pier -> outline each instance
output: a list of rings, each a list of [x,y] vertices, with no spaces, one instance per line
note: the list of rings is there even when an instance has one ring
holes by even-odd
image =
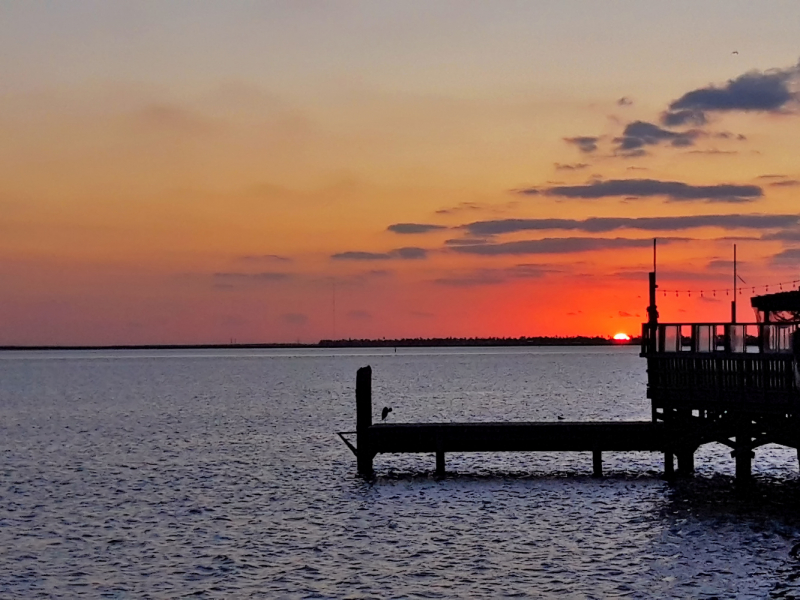
[[[447,452],[516,452],[549,451],[591,452],[594,476],[602,476],[602,452],[643,451],[663,453],[665,478],[694,473],[694,454],[701,445],[714,442],[730,447],[737,483],[748,483],[756,448],[772,443],[797,449],[800,461],[800,365],[800,290],[754,297],[751,301],[759,316],[757,323],[737,323],[734,302],[731,323],[659,323],[655,302],[656,295],[655,272],[651,272],[649,319],[642,327],[641,357],[646,358],[648,379],[647,396],[651,400],[652,420],[633,422],[558,422],[372,423],[371,367],[359,368],[356,379],[356,431],[338,433],[356,456],[359,475],[372,476],[374,457],[386,453],[429,453],[435,456],[437,476],[444,476]],[[356,445],[347,439],[347,434],[356,434]]]

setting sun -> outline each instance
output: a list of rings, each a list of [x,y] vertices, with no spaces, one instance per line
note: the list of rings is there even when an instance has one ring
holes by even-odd
[[[614,341],[615,340],[620,341],[628,341],[631,339],[630,336],[624,333],[618,333],[613,336]]]

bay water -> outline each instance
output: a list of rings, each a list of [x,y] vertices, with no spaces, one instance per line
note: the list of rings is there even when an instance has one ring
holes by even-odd
[[[310,350],[61,351],[0,352],[0,598],[610,598],[800,598],[800,564],[789,551],[800,538],[800,484],[796,451],[776,446],[758,448],[754,462],[755,484],[748,495],[735,491],[729,448],[712,443],[697,451],[697,476],[671,485],[662,480],[663,456],[649,453],[604,453],[604,479],[592,479],[590,453],[521,453],[447,454],[447,478],[435,480],[433,455],[377,455],[373,481],[356,477],[355,458],[334,433],[355,429],[355,369],[372,365],[375,420],[386,405],[394,422],[609,420],[649,420],[645,366],[635,347],[586,348],[429,348]]]

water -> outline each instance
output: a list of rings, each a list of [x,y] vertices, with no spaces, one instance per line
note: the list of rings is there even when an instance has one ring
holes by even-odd
[[[604,454],[605,479],[592,479],[589,453],[447,455],[448,479],[435,481],[433,455],[378,455],[373,483],[355,477],[355,459],[333,433],[354,429],[355,407],[353,392],[356,368],[371,363],[376,414],[388,404],[394,421],[567,420],[648,419],[644,364],[633,348],[529,348],[311,351],[229,351],[0,353],[0,598],[50,597],[165,598],[303,598],[700,597],[800,597],[800,563],[788,555],[800,535],[800,486],[795,452],[772,445],[757,450],[755,492],[745,498],[733,491],[733,463],[726,448],[709,444],[696,455],[697,477],[670,487],[660,479],[661,457],[647,453]]]

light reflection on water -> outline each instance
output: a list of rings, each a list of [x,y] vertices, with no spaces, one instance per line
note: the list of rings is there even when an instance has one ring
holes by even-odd
[[[358,480],[353,457],[332,432],[353,429],[355,369],[371,363],[376,413],[387,404],[395,421],[486,420],[549,420],[648,419],[644,365],[634,348],[492,348],[304,351],[229,351],[0,353],[0,597],[170,598],[195,593],[202,597],[426,598],[569,597],[796,597],[800,567],[787,553],[798,537],[800,494],[795,451],[770,446],[757,450],[755,491],[744,498],[732,488],[733,463],[726,448],[709,444],[696,455],[697,477],[670,487],[660,479],[661,457],[647,453],[604,454],[605,480],[592,479],[588,453],[448,454],[446,481],[432,479],[433,456],[377,456],[375,481]]]

